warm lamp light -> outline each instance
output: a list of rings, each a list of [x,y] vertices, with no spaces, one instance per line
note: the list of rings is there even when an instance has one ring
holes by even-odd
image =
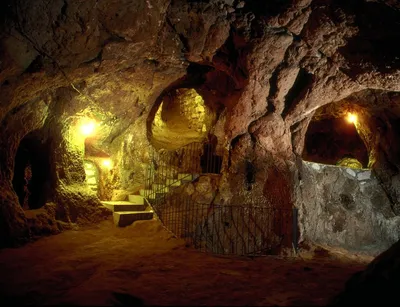
[[[81,124],[80,128],[80,132],[86,137],[91,135],[94,133],[96,125],[96,122],[93,120],[87,120]]]
[[[357,115],[356,115],[352,113],[348,113],[347,117],[347,121],[350,123],[355,123],[357,120]]]
[[[112,167],[112,163],[111,159],[105,159],[105,161],[104,159],[102,163],[103,165],[103,166],[109,169],[113,168]]]

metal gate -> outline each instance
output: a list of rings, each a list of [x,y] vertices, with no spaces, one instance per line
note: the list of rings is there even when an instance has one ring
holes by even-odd
[[[180,195],[169,196],[158,208],[159,216],[165,227],[178,237],[185,239],[187,244],[201,251],[216,254],[253,256],[279,254],[283,248],[293,248],[297,251],[297,208],[285,209],[255,206],[251,204],[237,205],[213,205],[193,203],[189,197]]]

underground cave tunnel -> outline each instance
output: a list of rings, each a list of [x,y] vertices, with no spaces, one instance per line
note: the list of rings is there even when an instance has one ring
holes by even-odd
[[[21,248],[0,250],[0,305],[135,305],[134,301],[110,302],[116,292],[142,297],[147,305],[323,305],[340,292],[350,275],[365,268],[364,257],[369,261],[399,240],[400,218],[400,76],[399,35],[400,5],[398,1],[358,0],[341,1],[295,0],[254,1],[226,0],[193,1],[189,0],[63,1],[3,1],[0,5],[0,247],[16,247],[35,240]],[[363,272],[355,275],[350,284],[367,283],[375,274],[380,286],[392,290],[379,275],[380,266],[374,263]],[[94,136],[82,136],[76,123],[87,118],[96,119],[100,128]],[[384,300],[388,293],[382,293],[372,278],[373,287],[357,295],[356,303],[370,295]],[[396,245],[388,254],[388,264],[397,263]],[[199,144],[193,155],[183,152],[193,142]],[[345,122],[348,111],[358,115],[354,123]],[[45,131],[52,143],[43,142],[38,131]],[[228,254],[253,258],[216,257],[212,254]],[[209,157],[218,162],[209,168]],[[396,279],[396,266],[389,269]],[[258,257],[273,254],[279,257]]]
[[[150,126],[150,133],[151,137],[150,141],[154,147],[158,148],[171,149],[182,147],[190,143],[202,141],[207,135],[215,118],[215,116],[205,102],[203,98],[195,89],[181,88],[172,90],[161,97],[159,105],[154,105],[152,113],[155,115],[149,118]]]

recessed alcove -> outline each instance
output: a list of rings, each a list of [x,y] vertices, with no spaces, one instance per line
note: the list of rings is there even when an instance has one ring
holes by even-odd
[[[368,153],[367,149],[359,135],[354,124],[349,122],[343,117],[334,118],[334,116],[321,119],[313,119],[310,123],[306,135],[303,156],[303,160],[333,165],[340,165],[345,166],[344,162],[349,160],[358,161],[359,163],[353,163],[351,167],[362,168],[367,167],[368,163]]]
[[[396,136],[400,130],[400,113],[398,105],[400,97],[398,93],[379,90],[369,89],[354,93],[342,100],[323,106],[316,110],[307,128],[302,156],[304,160],[318,163],[359,168],[384,168],[398,163],[398,154],[400,150],[400,146]]]
[[[215,115],[207,105],[202,96],[194,88],[178,88],[165,93],[161,98],[159,103],[154,106],[150,116],[150,121],[151,137],[150,141],[155,148],[173,149],[181,147],[190,143],[202,141],[207,135],[215,119]]]
[[[15,157],[14,174],[12,182],[14,190],[18,197],[20,205],[25,209],[34,209],[41,208],[45,203],[47,199],[51,182],[50,178],[49,143],[43,140],[38,131],[34,131],[25,136],[20,143]]]

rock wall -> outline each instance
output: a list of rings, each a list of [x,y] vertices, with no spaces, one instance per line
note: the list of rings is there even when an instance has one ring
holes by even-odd
[[[19,143],[26,134],[30,131],[41,128],[48,114],[48,106],[44,99],[38,99],[27,103],[24,108],[20,108],[19,110],[15,110],[14,114],[10,114],[1,122],[0,137],[0,156],[2,163],[0,170],[0,246],[9,245],[13,243],[20,243],[26,241],[29,234],[29,227],[21,206],[19,204],[18,198],[13,189],[12,184],[12,177],[14,170],[14,158],[16,154]]]
[[[390,200],[372,170],[363,170],[332,166],[302,161],[300,171],[300,179],[295,189],[296,199],[295,203],[299,210],[299,223],[301,234],[301,240],[329,246],[343,248],[356,253],[363,253],[375,255],[386,249],[399,239],[400,233],[400,217],[394,214]]]
[[[387,250],[378,256],[369,264],[365,270],[356,273],[345,283],[345,289],[331,300],[329,306],[352,306],[356,305],[363,306],[386,306],[396,304],[398,297],[397,293],[398,289],[398,283],[400,271],[399,263],[400,257],[400,241],[394,244]]]
[[[219,193],[226,203],[256,203],[291,209],[296,197],[301,202],[303,198],[294,192],[296,168],[295,159],[302,151],[305,135],[312,116],[319,107],[341,100],[356,92],[371,89],[389,92],[400,91],[400,62],[396,53],[400,38],[398,28],[399,6],[392,1],[324,1],[312,0],[262,1],[116,0],[94,1],[67,0],[63,1],[23,0],[19,1],[3,1],[0,5],[0,146],[0,207],[1,235],[6,245],[20,238],[29,236],[27,221],[11,185],[15,153],[22,138],[34,130],[40,129],[51,150],[49,154],[51,190],[47,200],[55,205],[48,206],[62,222],[71,223],[85,219],[97,221],[91,209],[99,206],[99,200],[84,187],[85,177],[83,165],[85,144],[71,142],[72,126],[82,116],[97,117],[104,129],[92,145],[90,153],[103,152],[111,157],[115,166],[112,181],[120,197],[128,190],[136,190],[144,181],[144,170],[150,161],[147,122],[150,112],[162,94],[180,87],[196,88],[216,115],[216,124],[210,131],[218,137],[218,154],[224,157]],[[397,160],[398,146],[388,146],[395,137],[390,137],[380,149],[377,140],[367,149],[378,150],[376,167],[393,202],[397,197],[399,188]],[[387,119],[387,129],[395,136],[398,115]],[[375,126],[371,125],[363,138],[370,138]],[[391,223],[393,215],[382,215]],[[364,92],[373,98],[374,93]]]

